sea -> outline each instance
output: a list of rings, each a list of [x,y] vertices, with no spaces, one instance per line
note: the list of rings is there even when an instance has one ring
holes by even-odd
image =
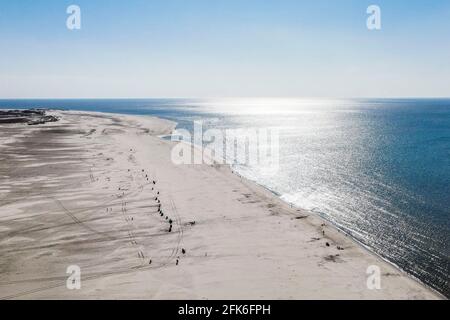
[[[267,188],[287,202],[321,216],[370,250],[449,298],[450,248],[450,99],[318,99],[270,98],[229,98],[225,99],[152,99],[0,100],[0,109],[40,108],[93,111],[137,115],[151,115],[176,121],[179,129],[193,130],[195,121],[201,121],[205,130],[210,129],[277,128],[279,147],[278,171],[264,170],[263,164],[236,164],[233,169],[241,175]]]

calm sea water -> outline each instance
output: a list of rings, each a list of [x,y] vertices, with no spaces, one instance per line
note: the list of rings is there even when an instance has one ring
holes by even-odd
[[[285,200],[322,216],[386,259],[449,297],[450,227],[450,99],[408,99],[330,100],[252,99],[196,100],[172,99],[152,99],[148,100],[0,100],[0,108],[29,108],[34,107],[68,109],[134,114],[153,115],[177,121],[180,127],[192,130],[193,120],[203,120],[208,128],[255,128],[278,127],[280,134],[280,169],[276,176],[266,175],[263,167],[241,166],[236,169],[243,175],[265,186],[278,194]]]

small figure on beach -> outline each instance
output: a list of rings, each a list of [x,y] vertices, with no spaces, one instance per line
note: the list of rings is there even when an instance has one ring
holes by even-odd
[[[183,247],[182,250],[182,254],[186,254],[186,251]]]

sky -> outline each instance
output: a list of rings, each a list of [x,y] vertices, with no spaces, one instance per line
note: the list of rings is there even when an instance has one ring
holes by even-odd
[[[368,97],[450,97],[450,0],[309,0],[129,0],[125,1],[105,0],[0,0],[0,98],[162,98],[181,97],[186,98],[221,97]],[[70,30],[66,27],[67,7],[74,4],[81,8],[81,30]],[[377,4],[381,10],[381,30],[369,30],[366,25],[368,5]]]

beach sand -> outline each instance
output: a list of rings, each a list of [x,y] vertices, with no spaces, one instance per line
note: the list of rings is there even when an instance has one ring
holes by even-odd
[[[440,296],[365,249],[314,214],[290,207],[265,189],[234,174],[227,165],[174,165],[170,157],[173,143],[157,137],[173,130],[175,123],[151,117],[53,111],[62,118],[58,122],[35,126],[19,124],[0,125],[0,298],[5,299],[436,299]],[[81,290],[69,290],[66,286],[67,268],[73,265],[81,267]],[[368,289],[366,269],[373,264],[381,269],[381,289]],[[160,203],[163,215],[158,212]]]

